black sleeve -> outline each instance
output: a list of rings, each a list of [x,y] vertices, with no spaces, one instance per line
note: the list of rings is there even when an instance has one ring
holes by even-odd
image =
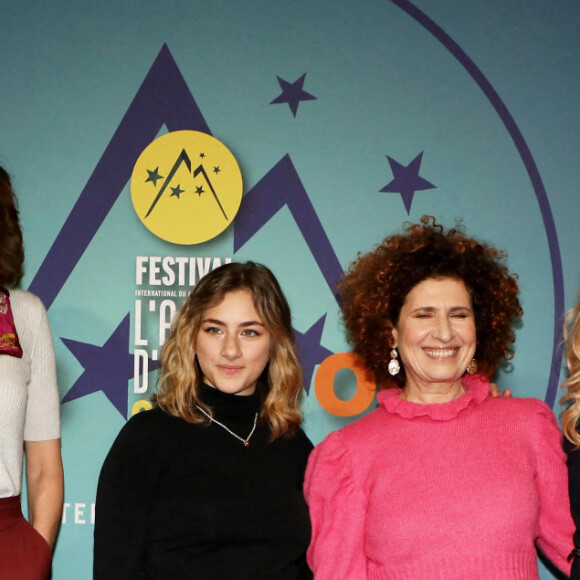
[[[297,438],[299,442],[302,473],[303,479],[306,470],[308,459],[314,447],[314,446],[308,437],[301,428],[297,434]]]
[[[155,492],[161,469],[159,456],[155,453],[154,446],[159,427],[155,417],[160,411],[148,411],[134,416],[121,430],[106,458],[100,474],[97,491],[94,538],[94,580],[135,580],[143,570],[147,543],[150,508]]]
[[[565,448],[568,453],[568,457],[567,461],[569,477],[569,488],[571,511],[576,527],[576,531],[574,535],[574,543],[576,549],[580,549],[580,450],[572,450],[572,445],[566,441]],[[573,561],[570,580],[580,580],[580,556],[576,556]]]

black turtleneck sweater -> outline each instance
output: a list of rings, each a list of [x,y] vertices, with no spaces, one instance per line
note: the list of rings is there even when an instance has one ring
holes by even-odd
[[[309,517],[302,490],[305,467],[312,444],[301,430],[292,437],[269,441],[270,432],[267,427],[258,425],[247,447],[217,424],[193,425],[156,409],[135,415],[121,431],[106,459],[99,478],[96,507],[94,580],[164,579],[229,580],[304,580],[312,578],[305,562],[305,553],[310,537]],[[202,400],[213,409],[215,418],[244,439],[250,433],[260,402],[257,395],[243,396],[230,395],[203,385]]]

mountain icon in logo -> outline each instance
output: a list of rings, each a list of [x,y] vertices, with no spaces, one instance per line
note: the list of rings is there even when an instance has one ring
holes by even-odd
[[[145,148],[136,162],[131,179],[131,196],[136,213],[143,224],[155,235],[172,243],[186,245],[198,244],[210,240],[224,231],[232,222],[240,206],[242,195],[242,177],[237,161],[227,147],[215,138],[206,133],[188,130],[171,132],[158,138]]]

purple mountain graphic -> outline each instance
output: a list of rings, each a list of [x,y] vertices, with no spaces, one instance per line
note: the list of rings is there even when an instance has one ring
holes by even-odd
[[[72,272],[129,180],[139,155],[156,137],[164,124],[169,131],[192,130],[212,134],[168,48],[164,45],[143,82],[91,176],[30,285],[29,289],[43,300],[46,308],[50,307]]]

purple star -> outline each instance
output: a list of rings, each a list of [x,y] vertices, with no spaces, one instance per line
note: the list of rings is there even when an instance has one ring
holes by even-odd
[[[423,154],[422,151],[409,165],[405,166],[402,165],[389,156],[387,158],[393,173],[394,179],[381,189],[380,192],[400,193],[406,210],[409,215],[413,198],[415,192],[430,189],[436,188],[436,186],[419,176],[419,172]]]
[[[171,187],[172,192],[170,196],[171,197],[176,196],[179,200],[180,198],[180,194],[186,191],[180,188],[180,184],[179,183],[177,187]]]
[[[127,419],[128,399],[128,381],[134,377],[134,357],[128,350],[130,338],[130,314],[127,314],[110,337],[102,347],[69,339],[61,338],[63,342],[83,367],[84,371],[64,397],[61,402],[65,403],[90,394],[102,391],[123,417]],[[155,370],[160,364],[156,361],[149,361],[149,370]]]
[[[294,117],[296,117],[298,106],[301,101],[314,100],[318,98],[304,91],[303,86],[306,74],[305,72],[300,78],[293,83],[290,83],[283,79],[277,76],[278,83],[282,89],[282,93],[269,104],[275,104],[288,103]]]
[[[319,364],[328,357],[334,353],[321,345],[320,342],[324,326],[326,315],[324,315],[304,334],[294,329],[294,332],[297,342],[300,360],[303,369],[304,377],[304,388],[308,396],[309,393],[315,365]]]

